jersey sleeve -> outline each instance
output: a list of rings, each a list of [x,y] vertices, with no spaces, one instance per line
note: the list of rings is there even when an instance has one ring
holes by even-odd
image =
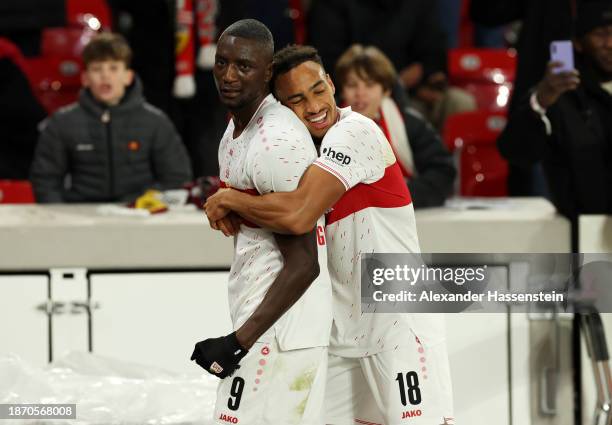
[[[296,189],[303,174],[316,158],[316,151],[310,139],[306,140],[301,137],[286,138],[281,136],[274,138],[268,138],[265,142],[257,141],[262,144],[251,150],[247,166],[256,190],[261,194],[273,192],[288,192]]]
[[[376,124],[361,120],[346,118],[330,129],[322,141],[320,155],[314,164],[338,178],[348,190],[360,183],[373,183],[384,176],[386,163],[380,138],[384,136]]]

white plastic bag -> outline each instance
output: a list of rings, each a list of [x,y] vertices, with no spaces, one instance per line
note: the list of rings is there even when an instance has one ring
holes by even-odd
[[[46,404],[67,403],[76,404],[77,420],[26,420],[2,421],[2,425],[15,423],[20,425],[45,423],[75,425],[94,424],[98,425],[117,424],[143,424],[158,425],[175,424],[214,425],[212,418],[218,380],[212,376],[200,375],[191,376],[175,374],[158,369],[81,352],[73,352],[42,369],[32,367],[15,355],[0,356],[0,403],[42,403]]]

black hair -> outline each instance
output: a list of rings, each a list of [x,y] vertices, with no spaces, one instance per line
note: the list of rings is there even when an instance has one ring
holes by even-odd
[[[277,77],[306,62],[311,61],[319,64],[323,68],[323,63],[318,53],[317,49],[311,46],[297,45],[293,44],[285,47],[274,54],[273,65],[273,75],[271,83],[271,87],[273,88]]]
[[[259,43],[264,47],[265,51],[271,58],[274,52],[274,42],[272,34],[265,24],[255,19],[243,19],[232,24],[224,30],[219,39],[220,39],[224,36],[232,36],[255,41]]]

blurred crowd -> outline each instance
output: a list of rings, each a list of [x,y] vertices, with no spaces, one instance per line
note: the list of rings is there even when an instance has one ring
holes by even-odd
[[[218,175],[217,147],[229,117],[218,99],[212,75],[216,37],[231,23],[246,16],[258,19],[272,29],[277,49],[292,43],[316,46],[336,86],[337,101],[377,121],[391,143],[417,208],[439,206],[450,196],[548,196],[560,212],[574,221],[580,213],[612,213],[612,129],[608,115],[612,106],[612,0],[151,0],[143,3],[126,0],[3,0],[0,6],[0,129],[0,179],[31,181],[36,202],[130,202],[146,190],[182,187],[197,178]],[[552,41],[572,41],[570,64],[551,61]]]

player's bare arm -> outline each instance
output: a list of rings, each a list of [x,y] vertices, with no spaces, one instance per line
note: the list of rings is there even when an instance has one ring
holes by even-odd
[[[248,349],[291,307],[295,304],[306,291],[311,284],[319,276],[318,251],[315,231],[301,235],[283,235],[275,234],[276,241],[284,262],[283,267],[267,292],[261,303],[249,318],[236,332],[236,336],[241,345]]]
[[[255,196],[232,190],[221,191],[209,198],[205,205],[205,210],[209,220],[213,223],[221,219],[231,211],[235,212],[245,219],[278,233],[299,235],[307,233],[314,228],[319,217],[335,204],[345,192],[346,188],[337,177],[315,165],[311,165],[307,170],[301,180],[297,189],[291,192],[281,192],[266,194],[262,196]]]

